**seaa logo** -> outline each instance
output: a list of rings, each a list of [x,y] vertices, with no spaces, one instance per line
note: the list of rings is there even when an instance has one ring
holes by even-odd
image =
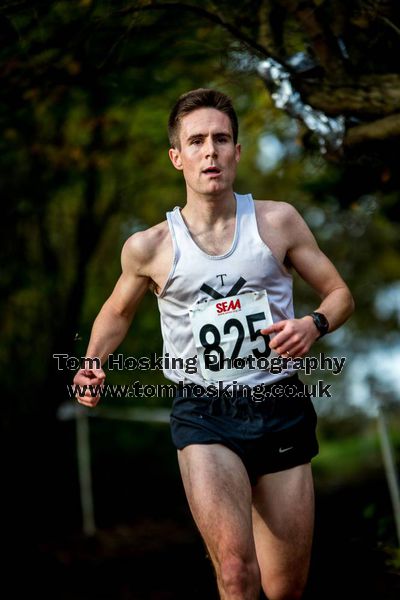
[[[219,314],[223,314],[241,309],[240,299],[239,298],[235,300],[233,300],[220,302],[216,304],[217,313]]]

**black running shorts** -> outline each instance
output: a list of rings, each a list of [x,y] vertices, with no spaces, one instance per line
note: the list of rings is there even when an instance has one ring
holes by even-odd
[[[172,439],[176,449],[182,449],[191,444],[221,444],[229,448],[243,460],[253,486],[261,475],[288,469],[298,465],[307,463],[318,454],[319,449],[316,434],[317,416],[306,386],[295,375],[266,386],[262,399],[257,400],[241,396],[208,397],[204,395],[197,397],[191,394],[191,386],[186,386],[186,391],[177,396],[174,401],[170,418]]]

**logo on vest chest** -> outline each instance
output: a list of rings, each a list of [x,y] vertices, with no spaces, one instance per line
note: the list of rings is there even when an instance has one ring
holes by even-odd
[[[237,295],[246,282],[246,278],[240,277],[226,294],[223,294],[206,283],[203,283],[201,287],[200,286],[200,291],[202,291],[212,298],[216,300],[222,299]],[[217,277],[222,277],[222,273],[221,275],[217,275]],[[226,304],[222,302],[218,304]],[[224,273],[223,276],[227,276]],[[222,310],[219,312],[223,312]]]
[[[216,310],[217,314],[227,314],[227,313],[240,311],[241,309],[240,299],[238,298],[235,300],[225,301],[217,303],[216,306]]]

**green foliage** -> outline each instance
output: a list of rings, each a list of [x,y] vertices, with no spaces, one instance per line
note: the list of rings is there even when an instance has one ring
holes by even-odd
[[[321,487],[325,485],[332,486],[343,486],[356,483],[382,472],[383,467],[380,443],[375,419],[367,419],[362,415],[359,423],[353,415],[346,418],[338,419],[334,417],[320,419],[318,430],[320,445],[320,454],[313,462],[315,473]],[[398,417],[394,412],[390,436],[398,462],[400,449],[400,436],[398,426]],[[365,515],[366,519],[373,509],[367,506]]]

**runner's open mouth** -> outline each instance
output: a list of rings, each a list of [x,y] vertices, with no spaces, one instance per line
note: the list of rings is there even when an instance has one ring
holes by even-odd
[[[219,168],[215,167],[208,167],[208,168],[203,170],[203,173],[211,173],[218,174],[222,171]]]

